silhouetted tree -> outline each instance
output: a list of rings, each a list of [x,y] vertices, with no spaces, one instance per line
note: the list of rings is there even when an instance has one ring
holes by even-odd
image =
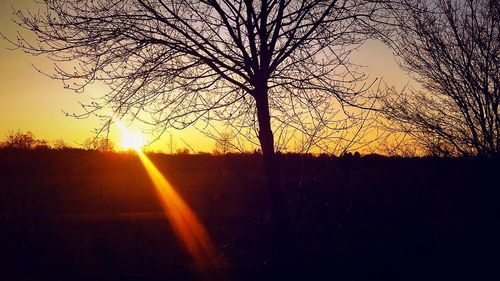
[[[82,145],[86,150],[95,150],[103,152],[106,152],[113,151],[114,147],[114,143],[109,139],[108,138],[104,138],[98,137],[100,138],[87,138]]]
[[[44,140],[37,140],[32,132],[28,131],[24,133],[20,131],[15,132],[11,130],[7,135],[5,141],[2,142],[0,146],[5,148],[28,149],[35,149],[39,144],[43,145],[48,143]]]
[[[53,144],[54,149],[61,150],[67,149],[71,147],[62,139],[56,139],[54,142],[54,146]]]
[[[173,138],[173,135],[170,133],[168,137],[167,143],[167,147],[168,151],[172,156],[176,150],[176,144]]]
[[[43,139],[38,139],[40,140],[36,140],[36,143],[35,148],[38,149],[51,149],[50,143],[47,140]]]
[[[349,128],[356,115],[348,110],[348,106],[362,106],[364,101],[362,97],[368,86],[361,82],[362,76],[349,64],[348,55],[373,32],[368,22],[377,16],[378,1],[344,0],[260,0],[214,1],[144,0],[104,1],[48,0],[43,2],[44,12],[32,13],[15,12],[19,25],[35,33],[37,42],[32,42],[21,36],[14,43],[31,54],[48,54],[53,60],[77,62],[71,65],[59,64],[51,76],[64,82],[66,87],[79,91],[96,80],[106,82],[112,90],[99,101],[86,106],[87,113],[78,117],[98,112],[103,108],[111,108],[114,115],[121,118],[128,113],[135,117],[141,111],[151,114],[151,122],[163,131],[170,127],[183,128],[198,121],[209,123],[221,121],[250,141],[259,144],[262,150],[271,200],[278,217],[284,218],[275,159],[275,143],[285,143],[287,138],[294,137],[291,133],[280,134],[275,142],[273,130],[296,130],[316,140],[315,144],[325,141],[337,130]]]
[[[187,148],[178,148],[180,149],[176,149],[175,154],[178,155],[188,155],[190,154],[190,150]]]
[[[234,141],[234,136],[229,132],[222,132],[216,139],[215,148],[214,150],[222,154],[226,154],[232,151],[234,147],[232,143],[233,139]]]
[[[499,113],[500,89],[500,2],[489,0],[446,0],[428,1],[404,0],[392,7],[395,15],[394,19],[398,29],[391,43],[400,60],[401,66],[412,74],[422,86],[422,90],[406,90],[399,94],[392,90],[384,99],[387,116],[401,126],[405,132],[409,132],[430,154],[447,155],[478,155],[489,156],[498,155],[500,147],[500,117]]]

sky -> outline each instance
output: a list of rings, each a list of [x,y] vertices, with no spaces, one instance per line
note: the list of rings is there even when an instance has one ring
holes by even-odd
[[[101,123],[96,117],[90,117],[86,119],[77,119],[65,116],[64,112],[75,113],[82,113],[81,104],[90,101],[92,97],[99,97],[108,90],[105,86],[97,84],[88,87],[84,93],[78,93],[64,88],[61,81],[53,80],[37,71],[34,66],[41,69],[51,69],[53,64],[50,60],[42,56],[34,56],[25,53],[21,50],[10,50],[12,46],[0,37],[0,141],[11,131],[31,131],[38,138],[50,141],[61,139],[73,146],[78,146],[87,138],[94,136],[93,129],[98,128]],[[412,81],[398,66],[390,49],[379,42],[373,41],[368,41],[355,52],[351,58],[353,62],[365,66],[363,72],[369,75],[369,79],[380,77],[389,85],[400,89]],[[209,152],[214,149],[215,142],[194,129],[186,129],[182,131],[170,130],[159,139],[150,145],[149,150],[168,152],[167,144],[170,140],[171,133],[175,148],[187,147],[186,143],[196,151],[204,151]],[[22,10],[32,7],[33,0],[0,0],[0,32],[9,38],[15,38],[18,27],[12,21],[12,6]],[[109,136],[117,143],[120,136],[118,128],[112,128]],[[135,130],[147,129],[143,125],[135,123],[129,125]]]

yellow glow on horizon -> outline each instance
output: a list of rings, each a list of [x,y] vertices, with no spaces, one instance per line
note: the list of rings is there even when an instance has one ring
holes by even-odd
[[[208,233],[194,212],[157,168],[151,160],[142,152],[141,147],[136,141],[126,141],[130,144],[135,144],[130,147],[135,150],[153,183],[160,200],[166,216],[172,226],[176,235],[192,258],[196,267],[201,270],[216,266],[217,263],[215,247]],[[134,135],[120,121],[117,124],[124,135],[129,137]]]

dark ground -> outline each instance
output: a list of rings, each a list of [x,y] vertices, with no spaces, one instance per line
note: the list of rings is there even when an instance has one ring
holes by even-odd
[[[60,151],[38,150],[34,151],[0,150],[0,280],[304,280],[500,280],[500,161],[472,159],[409,159],[376,157],[348,158],[313,157],[293,155],[281,155],[282,175],[297,254],[288,264],[280,266],[273,236],[273,217],[270,212],[258,155],[233,155],[216,157],[208,155],[188,156],[149,155],[153,161],[191,205],[207,228],[219,250],[220,268],[197,273],[173,234],[168,221],[164,218],[153,188],[138,158],[134,155],[92,152],[77,150]]]

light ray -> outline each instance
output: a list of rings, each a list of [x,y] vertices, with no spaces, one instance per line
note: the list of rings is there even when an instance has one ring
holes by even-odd
[[[176,235],[192,258],[196,267],[200,270],[207,269],[211,267],[216,267],[217,263],[215,247],[208,233],[194,212],[157,168],[154,164],[141,150],[141,146],[136,146],[132,147],[137,153],[140,159],[155,187],[166,216],[171,224]],[[118,127],[126,136],[128,133],[126,127],[122,125]]]
[[[215,254],[215,249],[208,233],[193,211],[182,198],[174,189],[152,162],[141,150],[137,152],[147,172],[154,184],[157,192],[161,200],[166,216],[171,223],[176,234],[182,241],[186,249],[192,257],[197,267],[203,269],[209,266],[214,266],[216,261]]]

